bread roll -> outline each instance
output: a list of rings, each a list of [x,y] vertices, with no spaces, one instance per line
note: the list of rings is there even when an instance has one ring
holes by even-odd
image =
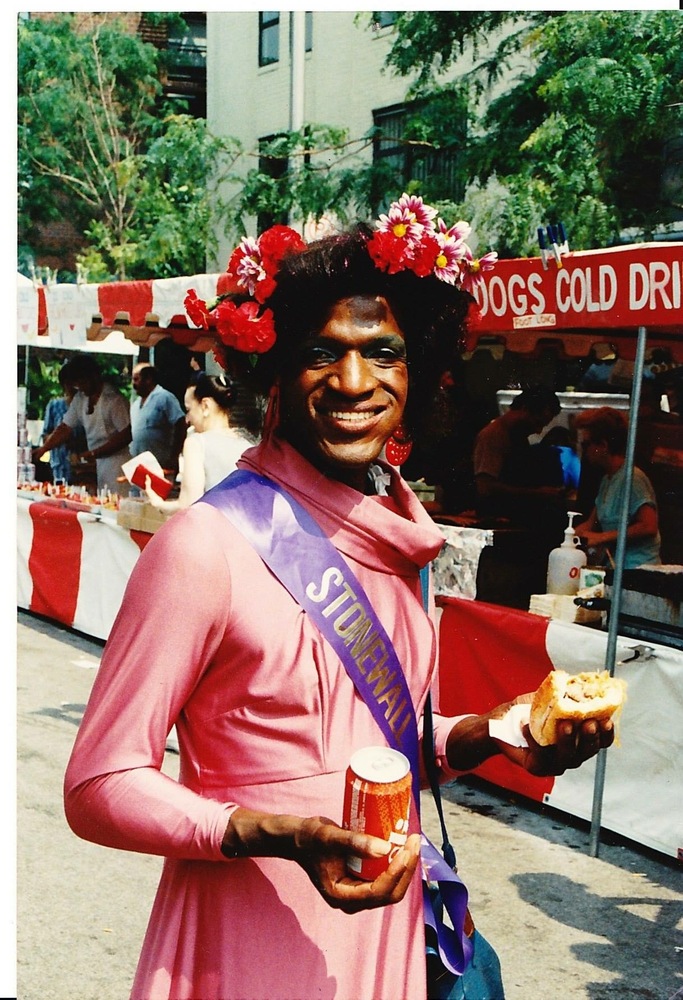
[[[626,685],[624,681],[610,676],[609,671],[570,674],[562,670],[553,670],[544,680],[536,691],[531,705],[529,726],[531,734],[538,744],[546,746],[557,743],[557,723],[563,720],[581,721],[589,719],[608,720],[621,706],[625,698]]]

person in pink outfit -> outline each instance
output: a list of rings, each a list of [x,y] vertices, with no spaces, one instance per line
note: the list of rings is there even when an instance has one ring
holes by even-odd
[[[419,1000],[426,996],[423,897],[418,868],[421,835],[415,807],[405,843],[373,883],[348,874],[348,855],[388,856],[389,842],[341,826],[346,767],[355,750],[387,742],[333,647],[236,527],[204,498],[171,518],[147,545],[136,566],[106,647],[64,779],[67,821],[78,836],[113,848],[162,855],[164,866],[131,993],[134,1000],[313,1000]],[[260,313],[216,308],[217,329],[226,342],[257,352],[256,373],[273,392],[269,424],[260,444],[244,453],[238,465],[284,488],[310,514],[359,580],[393,644],[419,721],[438,665],[435,614],[423,612],[419,573],[440,550],[442,536],[396,468],[383,459],[385,445],[402,422],[417,429],[425,401],[438,384],[472,299],[457,284],[426,273],[409,245],[406,266],[387,266],[369,230],[360,229],[305,246],[293,245],[275,264],[264,256],[256,287]],[[611,724],[568,725],[556,747],[513,747],[489,736],[488,719],[506,714],[506,704],[485,716],[434,717],[436,760],[442,780],[453,779],[500,752],[534,773],[559,773],[582,762],[613,741]],[[161,771],[167,734],[176,725],[181,768],[177,783]],[[243,276],[258,258],[253,246],[238,258]],[[258,282],[267,279],[270,293],[258,295]]]

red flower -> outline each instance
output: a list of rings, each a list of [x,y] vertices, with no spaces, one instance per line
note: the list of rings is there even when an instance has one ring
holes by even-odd
[[[225,300],[220,303],[215,312],[216,330],[223,343],[237,350],[248,353],[264,353],[272,347],[276,338],[272,311],[267,309],[259,315],[260,306],[255,302],[246,302],[238,307],[232,300]]]
[[[440,249],[438,241],[434,238],[425,234],[421,241],[413,247],[413,261],[405,264],[419,277],[426,277],[432,274]]]
[[[210,317],[206,302],[198,297],[195,289],[189,289],[184,300],[184,304],[185,310],[190,320],[198,327],[205,329],[209,329]]]
[[[376,231],[368,241],[367,246],[369,254],[377,267],[381,270],[394,274],[404,269],[412,263],[411,247],[407,240],[397,237],[392,232]]]
[[[274,277],[283,258],[290,253],[298,253],[306,249],[306,243],[298,233],[289,227],[281,225],[276,225],[265,231],[259,238],[258,243],[262,266],[266,273],[270,278]]]
[[[254,297],[260,304],[264,304],[266,301],[274,291],[276,286],[276,282],[273,277],[267,276],[255,284],[254,293]]]

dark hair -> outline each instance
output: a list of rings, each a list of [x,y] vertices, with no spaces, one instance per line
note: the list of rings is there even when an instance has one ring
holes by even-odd
[[[223,411],[229,412],[235,402],[235,384],[228,374],[210,375],[204,372],[198,372],[192,379],[190,385],[193,389],[197,399],[212,398]]]
[[[74,383],[73,358],[64,364],[60,369],[58,375],[58,379],[61,387],[64,388],[68,387],[75,388]]]
[[[102,371],[97,361],[91,355],[85,354],[77,354],[63,367],[67,369],[68,376],[73,380],[77,380],[84,377],[89,378],[97,377],[102,378]]]
[[[305,250],[285,257],[277,275],[277,286],[266,305],[273,311],[277,338],[274,348],[258,358],[257,371],[263,388],[270,386],[277,377],[291,373],[295,347],[308,337],[322,329],[334,304],[342,299],[362,295],[382,296],[387,300],[405,338],[409,369],[409,393],[405,419],[412,432],[426,415],[438,389],[441,374],[450,367],[462,347],[465,319],[472,297],[467,293],[432,276],[419,278],[410,269],[391,275],[379,270],[368,253],[367,241],[372,231],[361,224],[350,232],[316,241]]]
[[[146,380],[150,380],[157,384],[159,383],[159,378],[158,369],[153,365],[146,363],[140,363],[139,372],[140,377]]]
[[[582,411],[576,416],[574,423],[576,428],[587,431],[593,441],[606,443],[609,453],[615,455],[625,455],[628,427],[628,420],[623,412],[610,407],[601,407],[594,409]]]
[[[536,385],[522,390],[520,394],[512,398],[509,408],[514,410],[524,408],[534,415],[540,416],[547,410],[552,411],[554,416],[560,413],[561,405],[555,392],[545,386]]]

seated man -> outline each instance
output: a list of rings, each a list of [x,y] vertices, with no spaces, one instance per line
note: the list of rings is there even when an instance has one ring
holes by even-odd
[[[616,547],[625,487],[625,458],[627,435],[627,419],[624,413],[609,406],[585,411],[576,416],[575,426],[579,435],[580,447],[585,461],[603,472],[594,507],[586,521],[576,527],[576,533],[589,549],[597,550],[598,561]],[[624,568],[631,569],[647,563],[660,564],[660,540],[657,505],[654,490],[645,472],[634,466],[628,514]]]

